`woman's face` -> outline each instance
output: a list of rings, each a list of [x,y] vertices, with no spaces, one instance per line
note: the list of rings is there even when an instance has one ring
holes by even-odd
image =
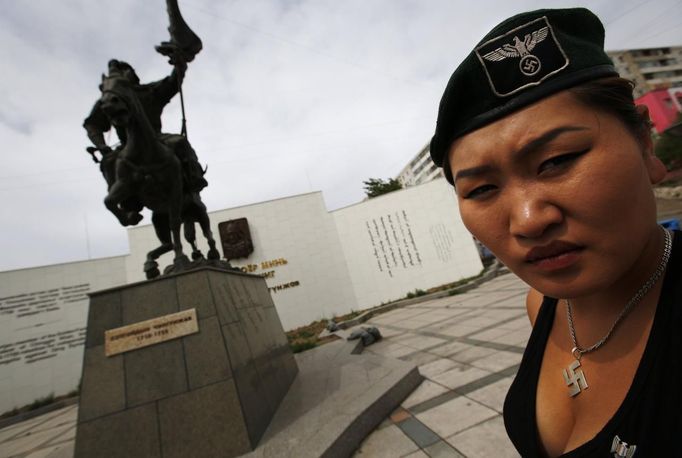
[[[531,286],[547,295],[564,298],[578,297],[614,284],[633,269],[655,227],[656,211],[651,185],[664,177],[665,169],[650,153],[651,146],[648,138],[638,141],[617,118],[584,105],[568,92],[564,91],[457,139],[450,149],[449,159],[462,218],[466,227],[508,267]]]

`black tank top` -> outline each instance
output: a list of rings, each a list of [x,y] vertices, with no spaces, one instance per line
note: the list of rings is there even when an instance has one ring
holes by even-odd
[[[682,457],[682,234],[676,230],[670,259],[668,264],[648,341],[632,383],[622,404],[600,432],[591,440],[561,456],[565,458],[590,457],[612,457],[611,446],[616,434],[624,443],[637,445],[635,458],[663,457]],[[539,441],[535,413],[536,390],[544,351],[554,319],[557,303],[556,299],[545,297],[538,314],[517,375],[507,394],[504,405],[504,421],[507,432],[513,444],[523,457],[543,457]]]

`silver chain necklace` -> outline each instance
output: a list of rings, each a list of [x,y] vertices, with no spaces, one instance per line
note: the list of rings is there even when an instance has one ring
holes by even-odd
[[[578,344],[575,331],[572,314],[572,309],[570,301],[566,299],[567,307],[567,315],[569,330],[573,345],[571,352],[575,360],[567,368],[562,370],[565,383],[569,389],[569,393],[572,397],[578,394],[583,390],[588,388],[587,380],[581,366],[580,360],[583,354],[592,352],[598,349],[607,342],[618,325],[631,310],[634,306],[638,304],[657,282],[665,270],[671,253],[672,241],[671,233],[664,228],[665,242],[663,253],[655,271],[628,302],[616,319],[604,337],[590,347],[583,348]]]

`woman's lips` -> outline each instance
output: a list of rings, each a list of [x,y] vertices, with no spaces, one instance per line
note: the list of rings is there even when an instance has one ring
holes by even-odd
[[[560,241],[556,241],[547,245],[531,249],[525,257],[525,261],[544,270],[555,270],[565,268],[575,263],[578,259],[584,247],[568,242]]]

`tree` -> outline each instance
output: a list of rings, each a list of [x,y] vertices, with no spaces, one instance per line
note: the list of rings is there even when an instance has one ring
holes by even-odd
[[[364,188],[366,195],[370,198],[376,197],[396,190],[402,189],[403,187],[399,181],[394,178],[389,178],[386,182],[383,179],[371,178],[364,182]]]
[[[657,141],[655,147],[655,153],[666,166],[668,170],[671,170],[682,166],[682,137],[679,133],[665,131]],[[680,114],[677,119],[676,124],[682,123],[682,114]]]

